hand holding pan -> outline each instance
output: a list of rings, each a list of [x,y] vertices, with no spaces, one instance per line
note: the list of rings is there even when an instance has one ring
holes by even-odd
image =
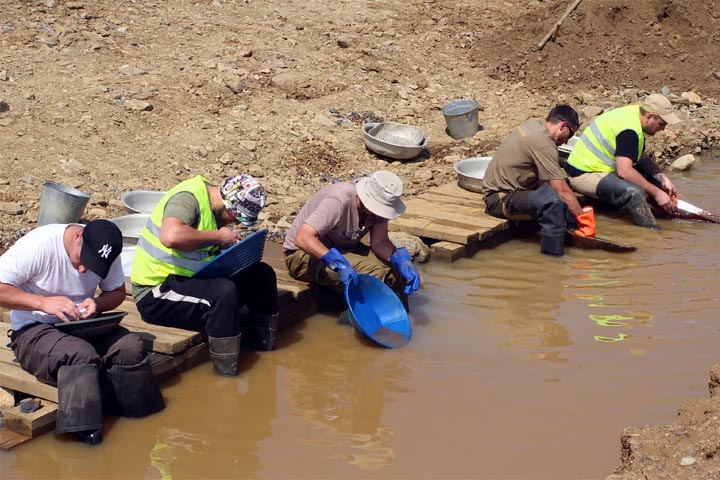
[[[631,252],[638,249],[634,245],[620,244],[605,238],[597,236],[585,236],[572,230],[568,230],[566,240],[569,240],[569,244],[577,248],[590,249],[599,249],[607,251],[620,253],[627,252]]]

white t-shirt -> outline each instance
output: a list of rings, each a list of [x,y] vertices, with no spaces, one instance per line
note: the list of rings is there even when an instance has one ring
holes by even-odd
[[[63,236],[68,224],[52,224],[36,228],[21,238],[4,254],[0,258],[0,283],[10,284],[25,292],[42,296],[66,296],[78,304],[88,298],[94,298],[97,286],[103,291],[112,291],[125,284],[120,256],[114,261],[106,278],[102,279],[96,274],[90,271],[81,273],[74,268],[63,244]],[[56,323],[62,321],[58,317],[39,311],[11,310],[12,329],[16,331],[33,323]]]

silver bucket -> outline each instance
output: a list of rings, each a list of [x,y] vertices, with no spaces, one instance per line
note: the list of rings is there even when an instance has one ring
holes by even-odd
[[[38,219],[38,226],[56,223],[78,223],[83,212],[90,198],[90,194],[86,193],[74,188],[66,186],[50,181],[44,181],[40,203]]]
[[[447,126],[448,132],[453,139],[461,139],[471,137],[479,130],[478,119],[478,113],[479,103],[471,99],[454,100],[444,106],[442,110]]]

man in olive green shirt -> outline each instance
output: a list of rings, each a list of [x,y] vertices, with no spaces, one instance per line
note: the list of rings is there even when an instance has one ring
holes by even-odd
[[[500,146],[488,167],[484,177],[482,191],[486,205],[486,213],[496,217],[514,220],[536,220],[540,227],[541,253],[559,256],[564,253],[564,238],[568,227],[576,228],[576,217],[583,215],[583,210],[566,181],[566,175],[560,165],[557,147],[573,136],[579,125],[577,112],[568,105],[559,105],[552,109],[545,119],[530,119],[512,131]]]

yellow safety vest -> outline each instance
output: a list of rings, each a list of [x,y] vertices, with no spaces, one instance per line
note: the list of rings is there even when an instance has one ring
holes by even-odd
[[[131,280],[134,284],[144,286],[152,286],[161,284],[170,274],[174,274],[189,277],[207,262],[213,259],[221,250],[216,246],[210,246],[191,251],[182,251],[169,248],[163,245],[160,240],[160,233],[165,207],[169,199],[174,195],[180,192],[189,192],[198,200],[200,211],[200,219],[197,231],[217,230],[217,223],[213,214],[207,189],[208,180],[202,176],[197,176],[180,183],[166,193],[153,210],[145,226],[140,234],[132,266]]]
[[[630,105],[612,110],[597,117],[584,132],[573,148],[567,161],[572,166],[584,172],[612,172],[617,170],[615,153],[616,149],[616,139],[618,134],[625,130],[632,130],[638,135],[638,154],[636,160],[640,158],[644,148],[644,134],[640,120],[640,111],[638,105]]]

